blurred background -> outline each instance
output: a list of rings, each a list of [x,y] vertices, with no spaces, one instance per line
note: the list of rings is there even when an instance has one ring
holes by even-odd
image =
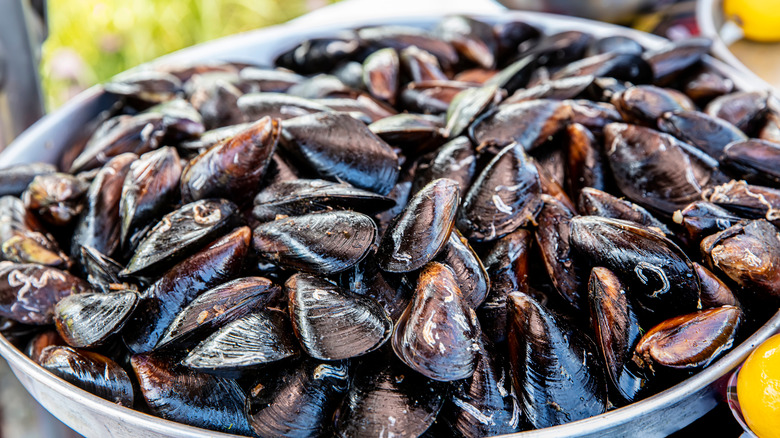
[[[55,109],[82,90],[129,68],[179,49],[227,35],[281,23],[338,0],[88,0],[47,0],[49,35],[42,48],[41,74],[47,111]]]

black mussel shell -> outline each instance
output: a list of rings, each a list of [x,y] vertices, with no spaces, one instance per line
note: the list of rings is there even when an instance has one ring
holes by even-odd
[[[186,100],[182,98],[174,98],[176,99],[161,103],[148,109],[149,113],[160,113],[163,117],[163,122],[167,129],[165,136],[164,141],[177,141],[200,136],[205,130],[203,118],[199,112]]]
[[[469,379],[454,383],[450,400],[444,406],[440,416],[449,427],[449,431],[457,437],[474,438],[514,433],[523,430],[524,420],[520,406],[505,359],[489,341],[482,339],[480,343],[479,360],[474,373]]]
[[[82,246],[81,251],[81,258],[83,267],[87,275],[87,280],[94,289],[106,293],[117,290],[138,290],[138,285],[127,283],[124,279],[120,279],[120,272],[124,269],[121,265],[112,259],[102,254],[93,248],[86,246]]]
[[[114,77],[111,81],[104,84],[103,86],[107,92],[120,96],[122,96],[146,103],[158,103],[167,101],[173,99],[176,95],[182,91],[182,81],[177,77],[169,73],[150,69],[141,70],[122,73]]]
[[[651,213],[642,207],[629,201],[618,198],[606,192],[592,188],[587,187],[582,190],[579,199],[579,210],[582,215],[590,215],[623,220],[631,221],[644,226],[655,229],[670,236],[671,232],[664,223],[655,218]]]
[[[391,223],[381,239],[377,253],[377,262],[383,270],[393,272],[408,272],[418,269],[434,258],[442,250],[453,228],[458,206],[460,202],[460,190],[457,182],[446,178],[441,178],[429,183],[413,196],[403,210]]]
[[[106,341],[109,336],[119,331],[127,320],[134,309],[138,299],[137,291],[118,291],[110,293],[85,293],[67,296],[60,300],[54,308],[54,321],[59,333],[69,346],[82,348],[96,346]]]
[[[557,66],[580,59],[592,42],[594,38],[591,34],[585,32],[575,31],[565,31],[558,33],[542,37],[540,41],[532,40],[528,40],[520,48],[520,56],[525,56],[534,55],[538,64],[542,66]]]
[[[131,164],[123,184],[119,212],[121,223],[120,238],[123,245],[127,243],[127,239],[133,234],[144,227],[161,214],[174,200],[178,193],[178,187],[182,169],[178,153],[174,147],[164,147],[145,154]]]
[[[281,54],[275,59],[274,64],[304,74],[309,74],[327,70],[340,61],[347,59],[361,48],[361,44],[352,33],[348,32],[340,37],[316,38],[306,40],[297,46]]]
[[[510,95],[527,86],[532,74],[533,70],[536,66],[535,59],[529,56],[519,58],[519,59],[503,68],[490,78],[484,82],[483,86],[491,86],[495,85],[504,90]]]
[[[253,435],[244,412],[246,396],[235,380],[191,370],[177,363],[175,359],[164,355],[138,354],[131,357],[132,367],[138,379],[141,392],[151,413],[156,416],[169,420],[207,429],[249,436]]]
[[[680,111],[693,108],[684,108],[669,90],[651,85],[638,85],[640,86],[631,87],[613,97],[611,100],[626,122],[639,124],[652,127],[656,125],[656,120],[668,112]]]
[[[39,363],[42,367],[68,382],[86,391],[117,404],[129,408],[133,408],[133,384],[125,370],[110,358],[94,352],[80,349],[75,349],[65,346],[50,346],[42,351]]]
[[[87,283],[65,271],[36,264],[20,264],[4,261],[0,263],[0,315],[24,324],[45,325],[53,322],[55,304],[65,297],[89,291],[89,287]]]
[[[445,41],[449,43],[464,57],[485,68],[494,68],[496,61],[495,57],[498,49],[498,44],[491,25],[465,16],[450,16],[441,20],[434,31],[438,35]]]
[[[371,192],[353,187],[345,183],[336,183],[322,180],[297,179],[275,183],[267,187],[256,196],[254,202],[253,214],[259,221],[270,221],[275,219],[279,216],[294,216],[336,208],[351,209],[369,214],[383,211],[394,206],[395,202],[390,198]]]
[[[539,99],[549,99],[560,100],[577,98],[582,93],[593,83],[595,77],[588,75],[584,76],[577,76],[554,80],[546,81],[532,87],[519,89],[513,94],[502,102],[503,105],[510,104]]]
[[[625,53],[641,55],[644,51],[643,46],[633,39],[625,36],[616,35],[602,38],[592,42],[589,47],[587,53],[594,54],[615,52],[616,53]]]
[[[664,114],[658,121],[658,127],[663,131],[675,136],[679,139],[696,147],[712,157],[717,159],[722,155],[725,148],[729,143],[747,140],[747,136],[736,127],[724,120],[696,111],[677,111]]]
[[[703,194],[703,199],[734,212],[739,216],[751,218],[763,218],[776,225],[780,225],[780,189],[776,189],[748,184],[744,181],[732,181],[706,189]]]
[[[546,270],[554,286],[563,298],[576,309],[584,309],[586,298],[581,290],[582,280],[579,278],[570,245],[569,240],[571,229],[570,221],[575,214],[559,201],[547,195],[542,195],[544,204],[537,218],[538,227],[535,234]]]
[[[392,330],[392,321],[379,303],[370,297],[363,297],[342,289],[329,280],[308,274],[298,273],[289,278],[285,285],[288,297],[288,308],[294,331],[305,351],[312,357],[322,360],[339,360],[359,356],[375,350],[383,345],[390,337]]]
[[[256,120],[260,118],[248,119],[237,104],[243,93],[238,87],[231,82],[237,80],[236,75],[230,75],[226,77],[221,73],[209,73],[211,74],[196,75],[187,83],[188,87],[189,101],[191,105],[202,117],[201,125],[210,129],[237,124],[250,120]]]
[[[725,120],[738,128],[742,131],[749,134],[755,134],[760,128],[765,116],[770,110],[770,102],[771,94],[766,91],[754,91],[752,92],[736,92],[717,97],[707,104],[704,112],[711,116]]]
[[[509,360],[515,387],[519,397],[522,410],[530,424],[537,428],[549,427],[594,416],[605,412],[607,407],[606,378],[591,342],[583,334],[549,311],[527,295],[520,293],[513,293],[508,296],[508,334]]]
[[[675,138],[644,127],[616,123],[605,126],[605,146],[611,169],[618,187],[632,201],[669,215],[692,202],[701,198],[701,189],[694,175],[694,170],[688,157]]]
[[[304,115],[322,112],[331,112],[332,110],[322,103],[313,100],[287,94],[273,92],[261,92],[259,93],[249,93],[240,97],[237,102],[238,106],[248,119],[253,120],[258,120],[267,116],[277,119],[284,120]]]
[[[370,298],[376,301],[382,306],[393,321],[397,321],[408,305],[412,294],[411,286],[405,281],[399,281],[390,274],[384,272],[379,268],[374,255],[370,255],[350,269],[340,274],[338,280],[342,288],[358,295]]]
[[[708,269],[698,263],[694,262],[693,264],[699,278],[701,286],[701,299],[703,308],[714,308],[728,305],[730,306],[741,307],[739,302],[729,287]]]
[[[348,391],[336,413],[335,430],[336,436],[344,438],[359,436],[420,436],[433,424],[447,397],[447,384],[429,379],[417,373],[412,372],[391,355],[376,353],[374,360],[362,362],[356,369]]]
[[[138,157],[134,154],[126,153],[112,159],[102,167],[92,182],[87,193],[87,203],[76,224],[71,243],[71,255],[75,258],[80,257],[80,247],[89,246],[110,257],[119,246],[120,239],[121,225],[119,213],[123,184],[132,164]]]
[[[570,63],[554,73],[550,79],[557,80],[570,77],[584,76],[589,75],[595,77],[612,77],[624,81],[636,84],[649,83],[653,78],[653,73],[650,65],[638,54],[627,53],[609,52],[586,57]]]
[[[5,196],[10,195],[20,197],[36,176],[54,173],[58,170],[54,165],[48,163],[38,162],[32,163],[18,164],[0,169],[0,196]]]
[[[468,189],[475,174],[477,165],[475,151],[469,139],[463,135],[449,141],[431,153],[432,157],[429,160],[427,155],[420,159],[414,174],[414,180],[411,193],[416,193],[427,184],[439,178],[448,178],[457,182],[462,193]]]
[[[215,145],[189,162],[181,176],[181,189],[182,199],[186,202],[208,198],[230,196],[244,201],[252,199],[260,187],[260,183],[271,160],[281,133],[280,120],[264,117],[233,137]]]
[[[708,101],[719,96],[730,93],[734,91],[735,85],[733,81],[711,67],[707,66],[700,66],[688,79],[682,89],[687,96],[696,101]]]
[[[72,175],[63,173],[51,173],[36,176],[29,185],[21,196],[26,208],[30,211],[35,212],[43,221],[56,226],[65,226],[72,222],[82,212],[84,205],[83,200],[89,186],[85,181]]]
[[[526,41],[539,37],[540,31],[533,26],[525,22],[518,20],[515,20],[493,25],[493,32],[497,42],[497,55],[502,58],[507,54],[514,54],[520,44]]]
[[[643,332],[636,314],[623,286],[615,274],[606,268],[594,267],[591,272],[588,287],[591,319],[597,347],[606,366],[606,370],[612,384],[622,399],[629,403],[638,399],[647,382],[647,378],[631,360],[636,346]]]
[[[371,123],[399,114],[394,108],[386,104],[367,94],[360,94],[356,96],[346,98],[330,97],[314,101],[338,112],[345,112],[350,113],[354,116]]]
[[[696,201],[681,210],[675,211],[673,218],[674,222],[683,226],[689,239],[694,243],[698,243],[704,238],[708,236],[724,230],[744,219],[715,204],[704,201]]]
[[[701,243],[701,250],[709,266],[725,274],[752,295],[773,301],[780,298],[780,233],[777,228],[762,219],[738,224],[704,239]]]
[[[281,219],[259,225],[253,232],[253,245],[261,257],[282,267],[320,274],[333,274],[349,269],[364,258],[375,243],[377,231],[376,226],[371,218],[362,214],[349,211],[332,211],[321,213],[315,213]]]
[[[468,306],[461,292],[451,268],[438,262],[431,262],[423,268],[418,279],[414,298],[396,325],[392,340],[392,346],[397,356],[412,369],[431,379],[442,381],[450,381],[463,379],[472,376],[478,361],[478,342],[481,332],[474,310]]]
[[[689,38],[676,42],[671,42],[664,46],[656,50],[644,52],[642,56],[651,66],[654,74],[654,83],[663,85],[673,80],[673,79],[693,66],[697,65],[704,55],[706,55],[712,44],[712,40],[705,38]]]
[[[447,110],[447,122],[445,130],[446,136],[450,138],[456,137],[462,134],[470,124],[492,104],[496,102],[501,96],[498,85],[487,85],[477,88],[470,88],[462,91],[455,96]]]
[[[627,221],[603,218],[596,216],[582,216],[571,219],[570,241],[572,248],[581,256],[581,265],[589,267],[602,266],[611,270],[627,288],[631,298],[655,321],[677,314],[696,310],[700,305],[700,285],[691,261],[679,247],[659,233]]]
[[[375,51],[366,58],[363,64],[363,82],[366,88],[374,97],[388,102],[393,105],[397,97],[400,72],[400,61],[398,53],[395,49],[390,48],[386,48]]]
[[[419,28],[403,26],[377,26],[363,28],[358,31],[358,36],[360,40],[372,47],[388,47],[393,48],[399,51],[411,46],[415,46],[436,56],[440,63],[445,69],[458,62],[458,54],[453,46],[432,34]]]
[[[649,330],[638,343],[635,349],[636,361],[650,367],[680,368],[684,369],[705,367],[729,350],[733,344],[742,319],[742,312],[738,307],[728,306],[707,309],[674,317],[664,321]]]
[[[320,113],[289,119],[283,123],[283,146],[293,154],[307,163],[323,178],[341,180],[354,186],[384,195],[391,190],[398,176],[398,157],[388,144],[368,129],[366,125],[344,113]]]
[[[400,51],[399,57],[403,71],[410,76],[412,82],[420,82],[430,80],[448,80],[447,76],[441,69],[441,67],[436,57],[430,53],[420,49],[415,46],[410,46]]]
[[[227,282],[201,294],[179,313],[167,328],[157,344],[157,348],[162,348],[169,344],[181,347],[188,347],[192,342],[203,338],[206,333],[234,320],[261,309],[281,299],[281,288],[265,278],[259,277],[246,277]]]
[[[253,90],[261,90],[271,92],[284,92],[292,86],[301,83],[305,77],[283,69],[252,67],[247,67],[239,70],[239,75],[242,85],[242,89],[249,88]]]
[[[349,367],[346,361],[325,363],[310,359],[304,359],[289,366],[281,366],[275,371],[267,372],[250,391],[245,408],[246,415],[250,425],[256,434],[262,437],[302,437],[327,436],[330,429],[333,412],[349,386]]]
[[[142,154],[159,146],[167,130],[163,114],[143,113],[135,116],[121,115],[105,121],[92,136],[81,153],[72,163],[69,172],[74,174],[80,171],[93,169],[124,153]]]
[[[490,289],[490,279],[479,257],[472,248],[467,240],[457,229],[453,229],[447,242],[439,255],[437,260],[451,267],[455,275],[464,298],[472,309],[477,309],[484,301]]]
[[[203,292],[235,277],[242,267],[249,250],[251,233],[249,227],[241,227],[215,241],[209,246],[187,259],[174,266],[144,292],[135,310],[123,330],[123,336],[126,346],[134,353],[148,352],[155,348],[167,328],[182,309]]]
[[[529,292],[528,277],[528,264],[530,247],[533,236],[532,232],[525,229],[519,229],[496,241],[488,251],[484,258],[485,267],[490,276],[490,290],[485,302],[476,310],[483,331],[492,342],[497,344],[503,342],[506,338],[507,316],[507,295],[513,291]]]
[[[219,373],[246,369],[281,360],[298,354],[299,350],[295,339],[290,331],[289,322],[284,312],[274,309],[269,309],[250,313],[226,324],[192,349],[182,361],[183,365],[198,371]]]
[[[13,196],[2,196],[0,200],[0,260],[6,260],[21,263],[31,263],[60,268],[68,268],[73,263],[58,246],[54,237],[50,235],[31,212],[27,210],[23,201]]]
[[[66,342],[64,341],[56,330],[52,329],[40,333],[34,336],[29,342],[25,350],[25,354],[34,362],[40,364],[41,355],[46,348],[52,346],[67,346]],[[3,335],[10,339],[7,332],[3,331]]]
[[[413,154],[426,151],[436,147],[444,142],[443,135],[444,119],[437,115],[431,115],[402,113],[383,118],[367,126],[373,133],[389,144],[400,148]]]
[[[571,108],[560,100],[539,99],[512,104],[501,105],[477,119],[469,129],[469,135],[479,151],[491,145],[501,147],[517,141],[527,152],[536,148],[561,129],[565,127],[565,123],[571,116]]]
[[[780,188],[780,144],[758,139],[748,139],[750,140],[731,143],[726,146],[720,159],[722,163],[737,171],[740,177],[750,182],[772,185]]]
[[[218,143],[228,139],[245,130],[252,124],[250,123],[242,123],[240,124],[232,125],[214,129],[204,132],[199,138],[180,142],[178,148],[181,153],[189,157],[186,153],[192,153],[196,151],[201,152],[206,150]]]
[[[509,233],[533,220],[542,206],[540,177],[535,165],[528,159],[520,143],[514,143],[501,150],[486,166],[464,197],[457,225],[467,238],[482,241],[491,241]]]
[[[163,271],[188,255],[198,250],[235,225],[238,220],[238,207],[231,202],[223,199],[211,199],[197,201],[183,206],[176,210],[164,216],[160,222],[152,228],[146,236],[137,246],[136,250],[121,275],[126,276],[147,275]]]
[[[591,132],[581,124],[572,124],[567,127],[568,143],[566,169],[566,185],[572,199],[576,200],[580,197],[580,193],[588,187],[600,190],[605,190],[609,176],[608,164],[599,144]]]

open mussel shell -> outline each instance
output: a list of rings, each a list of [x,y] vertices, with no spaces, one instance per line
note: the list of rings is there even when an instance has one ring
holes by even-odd
[[[474,310],[468,306],[461,292],[451,268],[438,262],[431,262],[424,267],[419,276],[413,300],[396,325],[392,340],[392,346],[397,356],[412,369],[431,379],[443,381],[450,381],[463,379],[472,375],[477,364],[478,339],[482,335]]]
[[[726,352],[733,345],[742,317],[742,311],[737,307],[727,306],[707,309],[674,317],[664,321],[648,331],[637,344],[635,361],[653,369],[653,367],[660,367],[680,369],[703,368]]]
[[[30,340],[25,350],[25,354],[34,362],[40,364],[41,355],[46,348],[52,346],[68,346],[56,330],[51,329],[39,333]],[[8,336],[7,332],[3,331],[3,336]]]
[[[253,312],[226,324],[192,349],[182,361],[183,365],[195,370],[214,373],[238,371],[281,360],[298,354],[299,349],[289,327],[289,322],[285,313],[275,308]]]
[[[763,218],[771,222],[776,226],[780,225],[780,190],[761,186],[751,185],[742,180],[738,181],[733,180],[726,183],[706,189],[703,194],[704,199],[746,218]]]
[[[602,266],[611,270],[627,288],[631,298],[639,304],[641,310],[656,321],[683,312],[693,311],[700,307],[700,285],[691,261],[685,253],[674,243],[659,233],[627,221],[603,218],[595,216],[582,216],[571,219],[570,240],[572,247],[581,257],[581,263],[589,267]]]
[[[3,260],[0,264],[0,315],[25,324],[41,325],[53,323],[55,305],[64,297],[89,291],[89,284],[65,271],[36,264],[18,264]]]
[[[270,162],[281,134],[280,120],[264,117],[229,139],[215,145],[189,162],[183,171],[181,177],[181,195],[185,202],[215,197],[231,196],[241,200],[250,200],[259,188],[260,183]]]
[[[128,244],[127,239],[161,214],[164,208],[171,204],[178,193],[178,187],[182,169],[181,163],[176,149],[172,147],[165,147],[145,154],[131,164],[123,184],[119,212],[121,223],[120,238],[123,246]]]
[[[102,343],[111,335],[119,331],[135,307],[138,297],[136,291],[119,291],[110,293],[86,293],[67,296],[59,301],[54,309],[54,321],[58,331],[64,340],[73,347],[93,347]]]
[[[490,290],[486,299],[477,310],[477,314],[484,333],[492,342],[497,344],[503,342],[506,338],[507,316],[507,295],[514,291],[528,292],[528,264],[530,247],[533,236],[532,232],[525,229],[519,229],[497,240],[484,257],[485,267],[490,276]]]
[[[336,211],[315,213],[281,219],[259,225],[253,232],[253,245],[261,257],[281,267],[322,274],[329,274],[341,272],[353,266],[364,258],[376,241],[377,228],[373,220],[364,214],[348,211]]]
[[[631,361],[635,347],[642,334],[638,318],[622,284],[615,274],[603,267],[596,267],[592,269],[588,285],[590,312],[597,348],[600,353],[608,375],[612,384],[622,399],[629,403],[638,399],[641,391],[647,385],[647,378]]]
[[[515,386],[519,396],[522,410],[530,424],[537,428],[548,427],[597,415],[607,410],[606,380],[590,340],[563,320],[523,293],[513,293],[508,296],[508,337],[509,359]]]
[[[525,154],[521,143],[513,143],[501,150],[486,166],[464,197],[457,225],[466,238],[482,241],[490,241],[501,237],[524,225],[535,217],[542,205],[541,196],[541,185],[538,170]]]
[[[383,270],[393,272],[408,272],[418,269],[434,258],[445,245],[453,227],[460,199],[460,190],[457,182],[446,178],[442,178],[431,182],[413,195],[404,209],[391,223],[381,239],[377,253],[377,261]]]
[[[351,209],[369,214],[383,211],[394,206],[395,202],[390,198],[371,192],[353,187],[345,183],[338,183],[316,179],[297,179],[286,181],[282,181],[267,187],[256,196],[254,202],[253,215],[260,221],[272,221],[278,216],[294,216],[337,208]]]
[[[157,344],[157,349],[170,345],[187,347],[192,342],[204,337],[204,334],[229,322],[261,309],[281,298],[281,288],[265,278],[259,277],[246,277],[227,282],[201,294],[179,313],[169,326]]]
[[[238,220],[238,207],[231,202],[223,199],[209,199],[190,203],[164,216],[160,222],[152,228],[146,236],[137,246],[136,250],[121,275],[126,276],[148,275],[163,271],[185,257],[201,248],[235,225]]]
[[[21,197],[27,209],[37,214],[44,221],[55,226],[66,226],[78,216],[84,207],[83,199],[89,186],[86,182],[73,175],[62,173],[50,173],[36,176],[27,187]]]
[[[604,130],[606,152],[613,175],[619,189],[632,201],[669,215],[696,200],[701,199],[701,188],[695,177],[691,161],[680,145],[681,142],[672,136],[639,126],[614,123],[606,126]]]
[[[138,354],[131,357],[131,364],[139,383],[142,394],[150,413],[161,418],[207,429],[249,436],[253,435],[244,412],[245,394],[234,380],[191,370],[177,363],[175,359],[166,355]]]
[[[0,196],[13,196],[20,197],[30,184],[37,176],[51,174],[57,172],[57,168],[52,164],[40,162],[17,164],[0,169]]]
[[[454,272],[464,298],[472,309],[476,309],[484,302],[490,289],[490,279],[486,270],[478,256],[469,244],[468,240],[456,229],[453,229],[447,242],[439,255],[437,260],[449,266]]]
[[[206,248],[176,265],[167,272],[144,292],[135,310],[123,330],[123,336],[126,346],[134,353],[148,352],[154,349],[167,328],[182,309],[203,292],[235,277],[242,268],[249,249],[251,233],[248,227],[240,227],[214,242]]]
[[[87,192],[86,208],[81,214],[76,224],[71,243],[71,255],[75,258],[80,256],[80,246],[89,246],[110,257],[119,246],[121,227],[119,212],[123,184],[133,162],[138,158],[135,154],[125,153],[112,159],[102,167],[92,182]]]
[[[255,386],[250,390],[245,407],[249,423],[256,434],[262,437],[302,437],[327,436],[330,430],[333,412],[349,386],[349,367],[347,361],[329,362],[321,362],[308,358],[264,372]]]
[[[512,381],[508,365],[504,358],[492,344],[483,338],[480,342],[479,359],[475,372],[470,378],[454,383],[450,399],[443,408],[440,417],[454,436],[469,438],[493,436],[518,432],[524,428],[524,419]]]
[[[342,289],[329,280],[304,273],[298,273],[289,278],[285,285],[288,297],[288,308],[294,331],[305,351],[315,359],[328,360],[339,360],[362,355],[375,350],[384,344],[390,337],[392,330],[392,321],[379,303],[371,298],[359,296]]]
[[[41,354],[39,361],[41,366],[66,381],[78,387],[99,397],[129,408],[133,408],[133,384],[124,369],[111,359],[95,352],[62,346],[48,346]]]
[[[372,361],[363,361],[356,369],[348,391],[335,415],[335,435],[344,438],[359,436],[420,436],[433,424],[447,397],[447,384],[429,379],[404,367],[395,357],[380,350]]]
[[[776,227],[763,220],[756,220],[737,224],[725,230],[704,239],[701,243],[701,250],[709,266],[718,271],[723,273],[742,287],[744,291],[755,297],[773,302],[780,298],[780,234]]]
[[[321,178],[341,180],[362,189],[385,195],[391,190],[398,177],[398,157],[388,144],[368,129],[366,125],[345,113],[320,113],[293,118],[283,122],[283,146],[294,155],[305,162],[316,171]]]

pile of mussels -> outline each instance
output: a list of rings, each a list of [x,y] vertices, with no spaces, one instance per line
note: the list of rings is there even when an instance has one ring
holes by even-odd
[[[548,35],[521,21],[492,25],[464,17],[448,17],[430,31],[403,27],[371,27],[304,42],[278,57],[274,68],[232,63],[162,66],[125,74],[104,87],[120,98],[61,159],[62,172],[45,164],[20,165],[0,171],[0,242],[0,306],[4,333],[47,370],[100,397],[174,421],[248,436],[488,436],[556,425],[596,415],[664,390],[713,362],[767,319],[780,300],[780,108],[768,93],[735,91],[733,82],[702,61],[710,42],[694,38],[650,51],[625,36],[599,39],[577,30]]]

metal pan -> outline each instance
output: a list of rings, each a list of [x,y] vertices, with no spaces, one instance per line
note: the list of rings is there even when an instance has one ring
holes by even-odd
[[[755,347],[780,329],[780,311],[747,340],[702,372],[663,392],[637,403],[591,418],[555,427],[511,435],[518,438],[584,436],[625,436],[640,437],[665,436],[686,426],[714,408],[720,401],[729,375]],[[204,430],[165,420],[118,406],[79,389],[45,371],[0,336],[0,352],[26,389],[51,413],[76,431],[88,437],[185,437],[192,438],[227,437],[231,435]],[[226,38],[192,48],[161,58],[157,62],[192,62],[216,59],[270,64],[276,55],[292,47],[305,38],[332,35],[341,29],[380,24],[401,24],[432,27],[443,15],[395,12],[392,16],[365,16],[327,24],[309,19]],[[0,168],[15,163],[45,160],[55,163],[60,154],[79,133],[83,125],[112,102],[100,87],[94,87],[37,123],[16,140],[0,157]],[[664,39],[636,31],[586,20],[538,13],[501,11],[497,13],[475,17],[493,23],[514,20],[523,20],[548,32],[576,29],[586,31],[598,36],[621,35],[632,37],[648,48],[656,48],[664,43]],[[757,85],[733,69],[714,60],[708,60],[713,66],[731,78],[742,89],[755,90]],[[442,14],[461,12],[443,3]]]

